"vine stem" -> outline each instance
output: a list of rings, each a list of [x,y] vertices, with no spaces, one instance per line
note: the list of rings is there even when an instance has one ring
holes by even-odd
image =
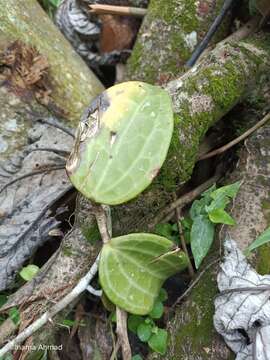
[[[176,215],[178,229],[179,235],[180,240],[182,248],[186,255],[188,259],[188,271],[191,278],[194,278],[195,274],[194,268],[193,268],[191,260],[188,252],[182,226],[181,221],[181,211],[179,207],[176,207],[175,211]],[[174,194],[174,200],[177,200],[177,197],[175,193]]]
[[[10,351],[23,342],[34,333],[42,327],[49,321],[51,321],[54,316],[69,305],[73,301],[84,291],[85,291],[89,283],[95,276],[98,270],[98,264],[100,255],[98,255],[95,261],[87,273],[78,283],[73,289],[70,293],[69,293],[52,307],[51,309],[47,311],[39,318],[26,328],[13,339],[0,349],[0,357],[3,356]]]
[[[207,153],[200,156],[198,160],[204,160],[223,153],[232,147],[244,140],[254,132],[267,123],[270,119],[270,113],[267,114],[267,115],[256,124],[241,135],[230,142],[219,148]]]
[[[116,331],[118,338],[117,342],[121,346],[122,352],[122,358],[126,360],[130,360],[132,356],[131,349],[128,337],[127,326],[127,313],[123,310],[116,306],[116,321],[117,325],[116,327]],[[103,243],[106,244],[111,240],[112,234],[112,225],[110,207],[105,205],[100,205],[96,204],[93,208],[99,230]]]

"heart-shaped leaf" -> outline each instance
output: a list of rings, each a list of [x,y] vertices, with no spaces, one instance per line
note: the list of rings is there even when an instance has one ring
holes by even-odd
[[[170,276],[182,270],[187,267],[188,261],[186,255],[182,252],[175,252],[171,251],[174,245],[174,243],[167,239],[153,234],[141,234],[131,234],[115,238],[103,246],[99,264],[99,276],[102,287],[109,299],[116,305],[130,313],[141,315],[148,314],[152,309],[155,301],[159,294],[163,282]]]
[[[148,344],[152,350],[163,355],[166,353],[167,348],[168,334],[166,330],[158,328],[155,334],[152,335],[148,342]]]
[[[159,87],[140,82],[127,82],[113,86],[102,93],[92,104],[91,108],[84,116],[78,128],[75,145],[67,163],[67,171],[73,185],[84,195],[95,202],[112,205],[123,203],[133,198],[143,191],[152,181],[157,174],[166,157],[173,130],[173,115],[171,99],[167,92]]]

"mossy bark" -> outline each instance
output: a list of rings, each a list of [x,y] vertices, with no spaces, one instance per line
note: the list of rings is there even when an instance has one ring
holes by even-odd
[[[208,30],[211,24],[219,13],[224,1],[222,0],[199,1],[189,0],[151,0],[148,9],[147,14],[144,20],[127,66],[127,79],[142,80],[152,83],[163,83],[181,74],[184,70],[184,65],[191,55]],[[230,20],[230,16],[227,16],[224,22],[212,42],[216,42],[224,38],[228,32]]]
[[[231,212],[237,223],[234,227],[225,226],[221,230],[215,245],[217,251],[226,237],[234,239],[237,243],[239,248],[243,250],[260,234],[270,225],[270,184],[269,180],[270,174],[270,167],[265,165],[270,163],[269,143],[270,125],[266,125],[250,137],[245,143],[239,154],[239,161],[237,167],[226,182],[231,183],[238,180],[243,181],[240,190],[234,201]],[[214,299],[217,293],[216,277],[220,266],[216,265],[209,268],[201,278],[199,282],[189,295],[187,300],[177,306],[175,315],[169,324],[170,341],[165,359],[183,360],[190,359],[207,360],[212,359],[227,360],[236,358],[215,331],[213,326],[214,304]],[[270,248],[268,244],[257,250],[250,260],[260,274],[269,274],[270,264]],[[165,358],[157,355],[150,355],[149,360]],[[211,264],[212,256],[207,258],[207,263]]]
[[[169,152],[166,160],[157,177],[150,188],[133,201],[126,205],[114,207],[114,211],[116,220],[115,231],[118,234],[129,231],[140,231],[148,228],[160,207],[165,206],[172,198],[172,194],[179,186],[190,178],[197,158],[199,145],[208,129],[234,107],[236,103],[242,100],[248,93],[251,87],[256,87],[264,73],[269,71],[270,66],[269,53],[270,49],[268,35],[261,33],[236,44],[231,43],[223,44],[212,51],[195,67],[177,79],[168,83],[165,87],[172,97],[175,116],[175,127]]]
[[[36,47],[39,52],[47,57],[50,67],[49,71],[52,88],[52,95],[53,100],[58,107],[67,111],[69,120],[77,122],[83,110],[91,101],[96,96],[103,90],[103,86],[82,60],[75,52],[71,46],[42,9],[36,0],[8,0],[0,0],[0,50],[5,49],[12,41],[19,40],[29,45]]]

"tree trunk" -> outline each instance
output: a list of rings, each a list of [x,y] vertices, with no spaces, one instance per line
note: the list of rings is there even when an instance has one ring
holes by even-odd
[[[169,80],[179,76],[181,72],[184,72],[184,65],[191,55],[208,30],[211,24],[219,13],[224,2],[223,0],[197,1],[175,0],[168,1],[164,0],[151,0],[142,26],[139,33],[131,56],[128,61],[127,74],[127,79],[140,80],[152,83],[156,82],[161,84],[165,83]],[[212,43],[222,40],[228,33],[230,22],[230,16],[227,16],[222,26],[214,38]]]
[[[127,205],[114,207],[118,224],[115,228],[115,234],[152,228],[154,218],[158,210],[168,204],[172,199],[172,193],[182,184],[190,178],[197,158],[199,145],[208,129],[212,126],[234,107],[236,103],[240,101],[247,95],[251,87],[256,87],[265,71],[268,71],[270,65],[269,56],[269,43],[267,34],[262,33],[237,43],[226,43],[216,47],[195,67],[177,79],[168,83],[166,88],[172,98],[175,115],[175,127],[168,155],[166,160],[157,177],[149,188],[136,199]]]
[[[67,118],[71,121],[77,122],[80,117],[83,110],[91,101],[96,96],[103,90],[103,86],[79,56],[75,52],[69,43],[55,26],[40,6],[36,0],[27,0],[23,1],[9,0],[11,1],[0,0],[0,50],[4,49],[14,41],[19,40],[29,45],[36,47],[39,52],[47,57],[50,67],[49,72],[52,88],[51,96],[56,105],[67,112]]]

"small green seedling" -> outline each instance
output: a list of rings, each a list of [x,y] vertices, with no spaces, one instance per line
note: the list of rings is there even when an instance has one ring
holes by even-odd
[[[13,322],[16,326],[17,325],[20,323],[20,313],[17,307],[12,307],[9,311],[8,313],[9,317]]]
[[[207,254],[214,240],[215,225],[220,224],[235,225],[235,221],[225,210],[226,207],[236,195],[242,183],[238,182],[217,189],[215,185],[203,193],[200,200],[195,200],[192,205],[190,211],[190,217],[192,220],[192,224],[190,234],[191,249],[194,257],[196,268],[198,268]]]
[[[24,267],[23,267],[19,274],[25,281],[29,281],[33,279],[35,277],[39,270],[39,267],[33,264],[31,264]]]
[[[168,295],[164,289],[161,289],[158,297],[154,304],[153,308],[147,316],[129,315],[128,320],[128,329],[132,332],[136,334],[141,341],[148,344],[148,345],[153,351],[164,355],[166,353],[167,347],[168,334],[166,330],[160,328],[156,325],[155,321],[161,318],[164,312],[164,307],[163,302],[167,300]]]

